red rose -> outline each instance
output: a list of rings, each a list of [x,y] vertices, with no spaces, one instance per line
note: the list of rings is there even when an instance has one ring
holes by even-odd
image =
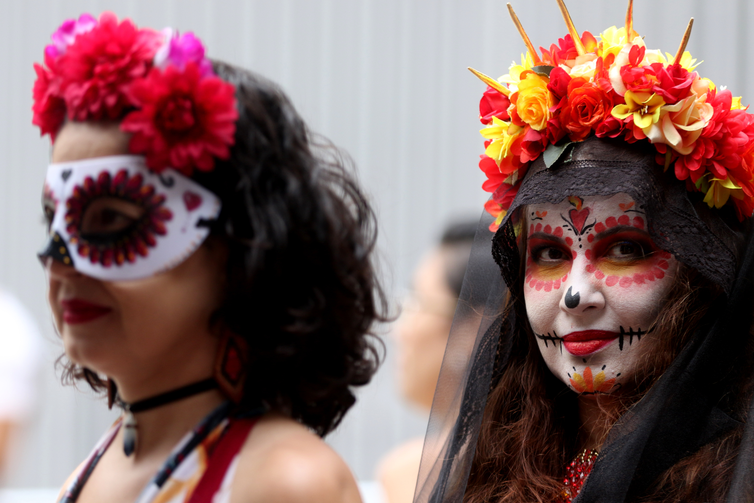
[[[510,101],[508,97],[493,88],[488,86],[480,101],[480,119],[482,123],[486,125],[491,123],[493,116],[505,121],[511,120],[507,110],[510,105]]]
[[[581,141],[587,137],[595,127],[606,119],[611,113],[613,107],[611,101],[603,90],[595,84],[590,82],[583,78],[578,77],[571,80],[568,86],[568,101],[561,112],[560,121],[564,128],[568,131],[571,141]]]
[[[512,152],[516,155],[518,155],[522,163],[527,163],[533,161],[539,157],[545,149],[548,143],[547,136],[530,128],[527,129],[520,143],[514,145],[517,151]]]
[[[549,77],[550,81],[547,87],[552,94],[553,100],[556,104],[550,109],[551,112],[555,112],[560,109],[567,102],[567,93],[568,85],[571,79],[570,75],[566,71],[559,67],[556,67],[551,70]]]
[[[616,138],[622,135],[624,140],[629,143],[635,143],[637,140],[633,134],[633,130],[629,127],[627,127],[628,122],[632,121],[632,117],[622,121],[610,115],[600,124],[599,124],[595,130],[595,136],[602,138],[605,137]]]
[[[68,107],[68,114],[71,119],[82,120],[118,119],[132,104],[128,98],[128,89],[134,80],[145,76],[151,67],[153,57],[159,43],[159,34],[150,30],[138,30],[131,21],[127,19],[119,23],[115,15],[107,12],[102,14],[97,24],[91,31],[77,35],[75,43],[69,46],[65,54],[60,57],[58,64],[61,76],[61,88]]]
[[[558,117],[549,120],[545,132],[547,139],[550,144],[557,144],[567,133],[560,122]]]
[[[215,76],[202,78],[197,64],[191,61],[182,72],[171,65],[162,71],[154,67],[147,77],[134,83],[130,95],[133,102],[139,109],[127,115],[120,126],[122,130],[133,133],[130,143],[130,150],[135,153],[143,153],[150,168],[158,172],[170,167],[190,176],[194,167],[202,171],[213,170],[215,158],[225,159],[229,158],[229,147],[234,144],[235,122],[238,118],[234,86]]]

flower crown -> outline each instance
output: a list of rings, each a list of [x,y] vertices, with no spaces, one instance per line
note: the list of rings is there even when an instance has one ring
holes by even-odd
[[[632,0],[629,4],[625,27],[607,29],[596,38],[587,30],[579,37],[563,1],[557,0],[570,33],[539,53],[534,48],[510,5],[509,11],[528,49],[520,65],[514,62],[508,73],[497,80],[471,69],[488,87],[480,101],[480,118],[485,127],[481,131],[486,149],[478,165],[488,178],[482,187],[493,195],[484,208],[496,218],[490,229],[497,230],[513,200],[530,163],[542,155],[548,167],[555,162],[570,143],[582,141],[593,134],[598,137],[620,138],[630,143],[647,139],[657,149],[657,162],[667,170],[672,164],[676,178],[685,182],[688,191],[705,193],[704,200],[709,206],[719,208],[732,200],[739,219],[749,218],[754,210],[754,118],[726,88],[719,88],[695,72],[696,62],[685,49],[693,22],[692,17],[676,56],[646,49],[643,40],[632,28]]]
[[[128,18],[119,22],[114,14],[105,11],[98,20],[87,14],[64,22],[52,36],[52,43],[45,48],[44,59],[46,65],[34,64],[37,77],[33,90],[33,123],[39,127],[42,135],[49,134],[53,140],[66,119],[78,121],[121,120],[120,129],[131,134],[129,148],[132,153],[145,155],[148,167],[156,173],[171,167],[190,177],[193,170],[212,171],[216,159],[227,159],[234,141],[235,123],[238,118],[234,86],[216,76],[201,41],[190,32],[181,35],[169,28],[160,32],[136,27]]]

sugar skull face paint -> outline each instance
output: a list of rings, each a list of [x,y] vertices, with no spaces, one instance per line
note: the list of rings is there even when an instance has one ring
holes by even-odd
[[[220,214],[221,202],[217,196],[189,178],[169,169],[157,174],[147,169],[143,157],[126,155],[101,157],[49,165],[44,189],[43,202],[49,225],[49,241],[39,257],[50,257],[72,266],[81,273],[102,280],[133,280],[151,276],[174,267],[194,252],[209,234],[209,224]]]
[[[524,294],[528,318],[543,358],[551,372],[575,391],[582,394],[612,393],[631,382],[640,358],[652,348],[646,339],[660,335],[651,333],[660,306],[673,283],[678,264],[674,257],[656,246],[645,229],[645,214],[626,193],[609,197],[571,197],[559,204],[530,205],[526,210],[527,239]]]

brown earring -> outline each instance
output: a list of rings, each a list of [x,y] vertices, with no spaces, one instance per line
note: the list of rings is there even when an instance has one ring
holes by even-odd
[[[108,377],[107,382],[107,391],[108,405],[108,409],[112,409],[112,407],[115,402],[117,395],[117,387],[115,383],[112,379]]]
[[[226,396],[235,403],[239,403],[243,396],[245,376],[248,359],[248,346],[245,340],[240,336],[226,329],[223,333],[221,337],[215,362],[214,371],[214,377],[219,387]]]

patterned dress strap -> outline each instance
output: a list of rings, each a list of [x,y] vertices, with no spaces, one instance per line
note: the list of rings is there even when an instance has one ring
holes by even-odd
[[[208,466],[201,479],[195,488],[188,503],[203,503],[211,501],[222,485],[231,464],[237,457],[257,419],[238,419],[232,420],[222,437],[215,446],[208,461]]]
[[[102,456],[112,442],[120,428],[123,420],[119,418],[103,436],[94,448],[58,501],[58,503],[74,503],[77,499],[84,485]]]
[[[164,503],[183,502],[186,494],[192,489],[193,481],[199,479],[206,469],[206,454],[221,436],[229,424],[227,417],[232,405],[231,401],[226,401],[208,415],[190,432],[180,441],[157,474],[153,478],[137,499],[135,503]]]

